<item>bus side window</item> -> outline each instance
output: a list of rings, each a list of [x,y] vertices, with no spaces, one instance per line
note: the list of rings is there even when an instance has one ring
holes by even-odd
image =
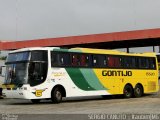
[[[89,55],[82,54],[81,56],[80,54],[80,65],[83,67],[88,67],[89,65]]]
[[[100,67],[98,68],[107,67],[107,56],[105,55],[93,55],[93,61],[92,62],[94,67]]]
[[[114,67],[114,58],[112,56],[108,56],[108,67]]]
[[[94,67],[97,67],[98,65],[98,57],[95,55],[93,55],[93,59],[91,60],[93,60],[92,63]]]
[[[124,68],[136,68],[137,64],[136,66],[136,58],[134,57],[123,57],[123,64]]]
[[[60,53],[55,52],[51,52],[51,66],[54,67],[68,66],[70,66],[70,54],[68,53],[62,53],[58,52]]]
[[[118,56],[114,58],[114,65],[116,68],[120,68],[122,65],[122,61],[121,57],[118,57]]]
[[[118,56],[108,56],[108,67],[112,67],[121,68],[122,64],[122,58]]]
[[[145,57],[143,58],[139,58],[139,68],[141,69],[145,69],[149,68],[149,59]]]
[[[72,54],[72,66],[80,66],[80,58],[79,54]]]
[[[149,64],[150,69],[156,69],[156,62],[155,58],[150,58],[149,60],[150,66]]]
[[[52,67],[57,66],[58,66],[58,54],[51,52],[51,65]]]
[[[60,53],[58,57],[59,65],[62,66],[70,66],[70,54],[66,53]]]
[[[31,61],[46,61],[47,63],[48,59],[48,55],[47,51],[32,51],[31,54]]]
[[[100,55],[98,56],[99,60],[99,67],[107,67],[107,56],[105,55]]]

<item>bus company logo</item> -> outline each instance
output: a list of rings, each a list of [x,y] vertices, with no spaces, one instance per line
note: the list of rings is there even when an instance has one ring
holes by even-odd
[[[51,74],[55,77],[65,76],[65,72],[54,72]]]
[[[102,72],[102,76],[132,76],[132,71],[122,71],[118,70],[120,71],[112,70],[103,70]]]
[[[43,92],[48,88],[45,89],[37,90],[34,92],[31,93],[35,94],[36,97],[41,97]]]

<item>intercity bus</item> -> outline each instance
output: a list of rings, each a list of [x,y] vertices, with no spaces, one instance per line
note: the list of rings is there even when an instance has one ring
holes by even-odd
[[[140,54],[132,53],[127,53],[114,50],[91,49],[87,48],[78,48],[64,49],[57,47],[35,47],[33,48],[25,48],[17,50],[10,52],[7,58],[6,63],[6,70],[5,81],[3,85],[3,93],[4,97],[8,98],[12,98],[29,99],[34,103],[38,103],[43,99],[50,99],[56,103],[60,103],[63,97],[72,97],[93,96],[102,95],[100,96],[113,95],[123,95],[127,98],[134,97],[141,97],[143,94],[156,92],[159,90],[158,79],[158,67],[156,55],[155,53],[144,53]]]

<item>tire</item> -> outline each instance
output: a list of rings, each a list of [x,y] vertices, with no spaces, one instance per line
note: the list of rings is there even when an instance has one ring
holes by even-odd
[[[143,94],[143,89],[141,85],[136,85],[134,89],[134,96],[137,98],[142,96]]]
[[[124,97],[127,98],[131,98],[133,95],[133,91],[132,86],[128,85],[127,84],[124,88],[123,93]]]
[[[53,90],[51,94],[51,98],[52,102],[57,103],[63,102],[62,101],[62,92],[58,87],[54,89]]]
[[[35,104],[40,103],[40,99],[31,99],[31,102]]]

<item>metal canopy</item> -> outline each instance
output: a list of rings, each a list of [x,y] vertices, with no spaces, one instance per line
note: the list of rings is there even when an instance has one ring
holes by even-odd
[[[123,48],[134,47],[153,46],[159,46],[160,44],[160,29],[148,29],[146,30],[138,30],[134,31],[116,32],[112,33],[96,34],[89,35],[75,36],[66,37],[54,38],[41,39],[33,40],[15,41],[5,42],[1,41],[0,44],[0,50],[10,50],[28,47],[41,47],[52,46],[71,47],[82,47],[97,48],[101,48],[105,49],[109,48],[113,49],[114,48]]]

